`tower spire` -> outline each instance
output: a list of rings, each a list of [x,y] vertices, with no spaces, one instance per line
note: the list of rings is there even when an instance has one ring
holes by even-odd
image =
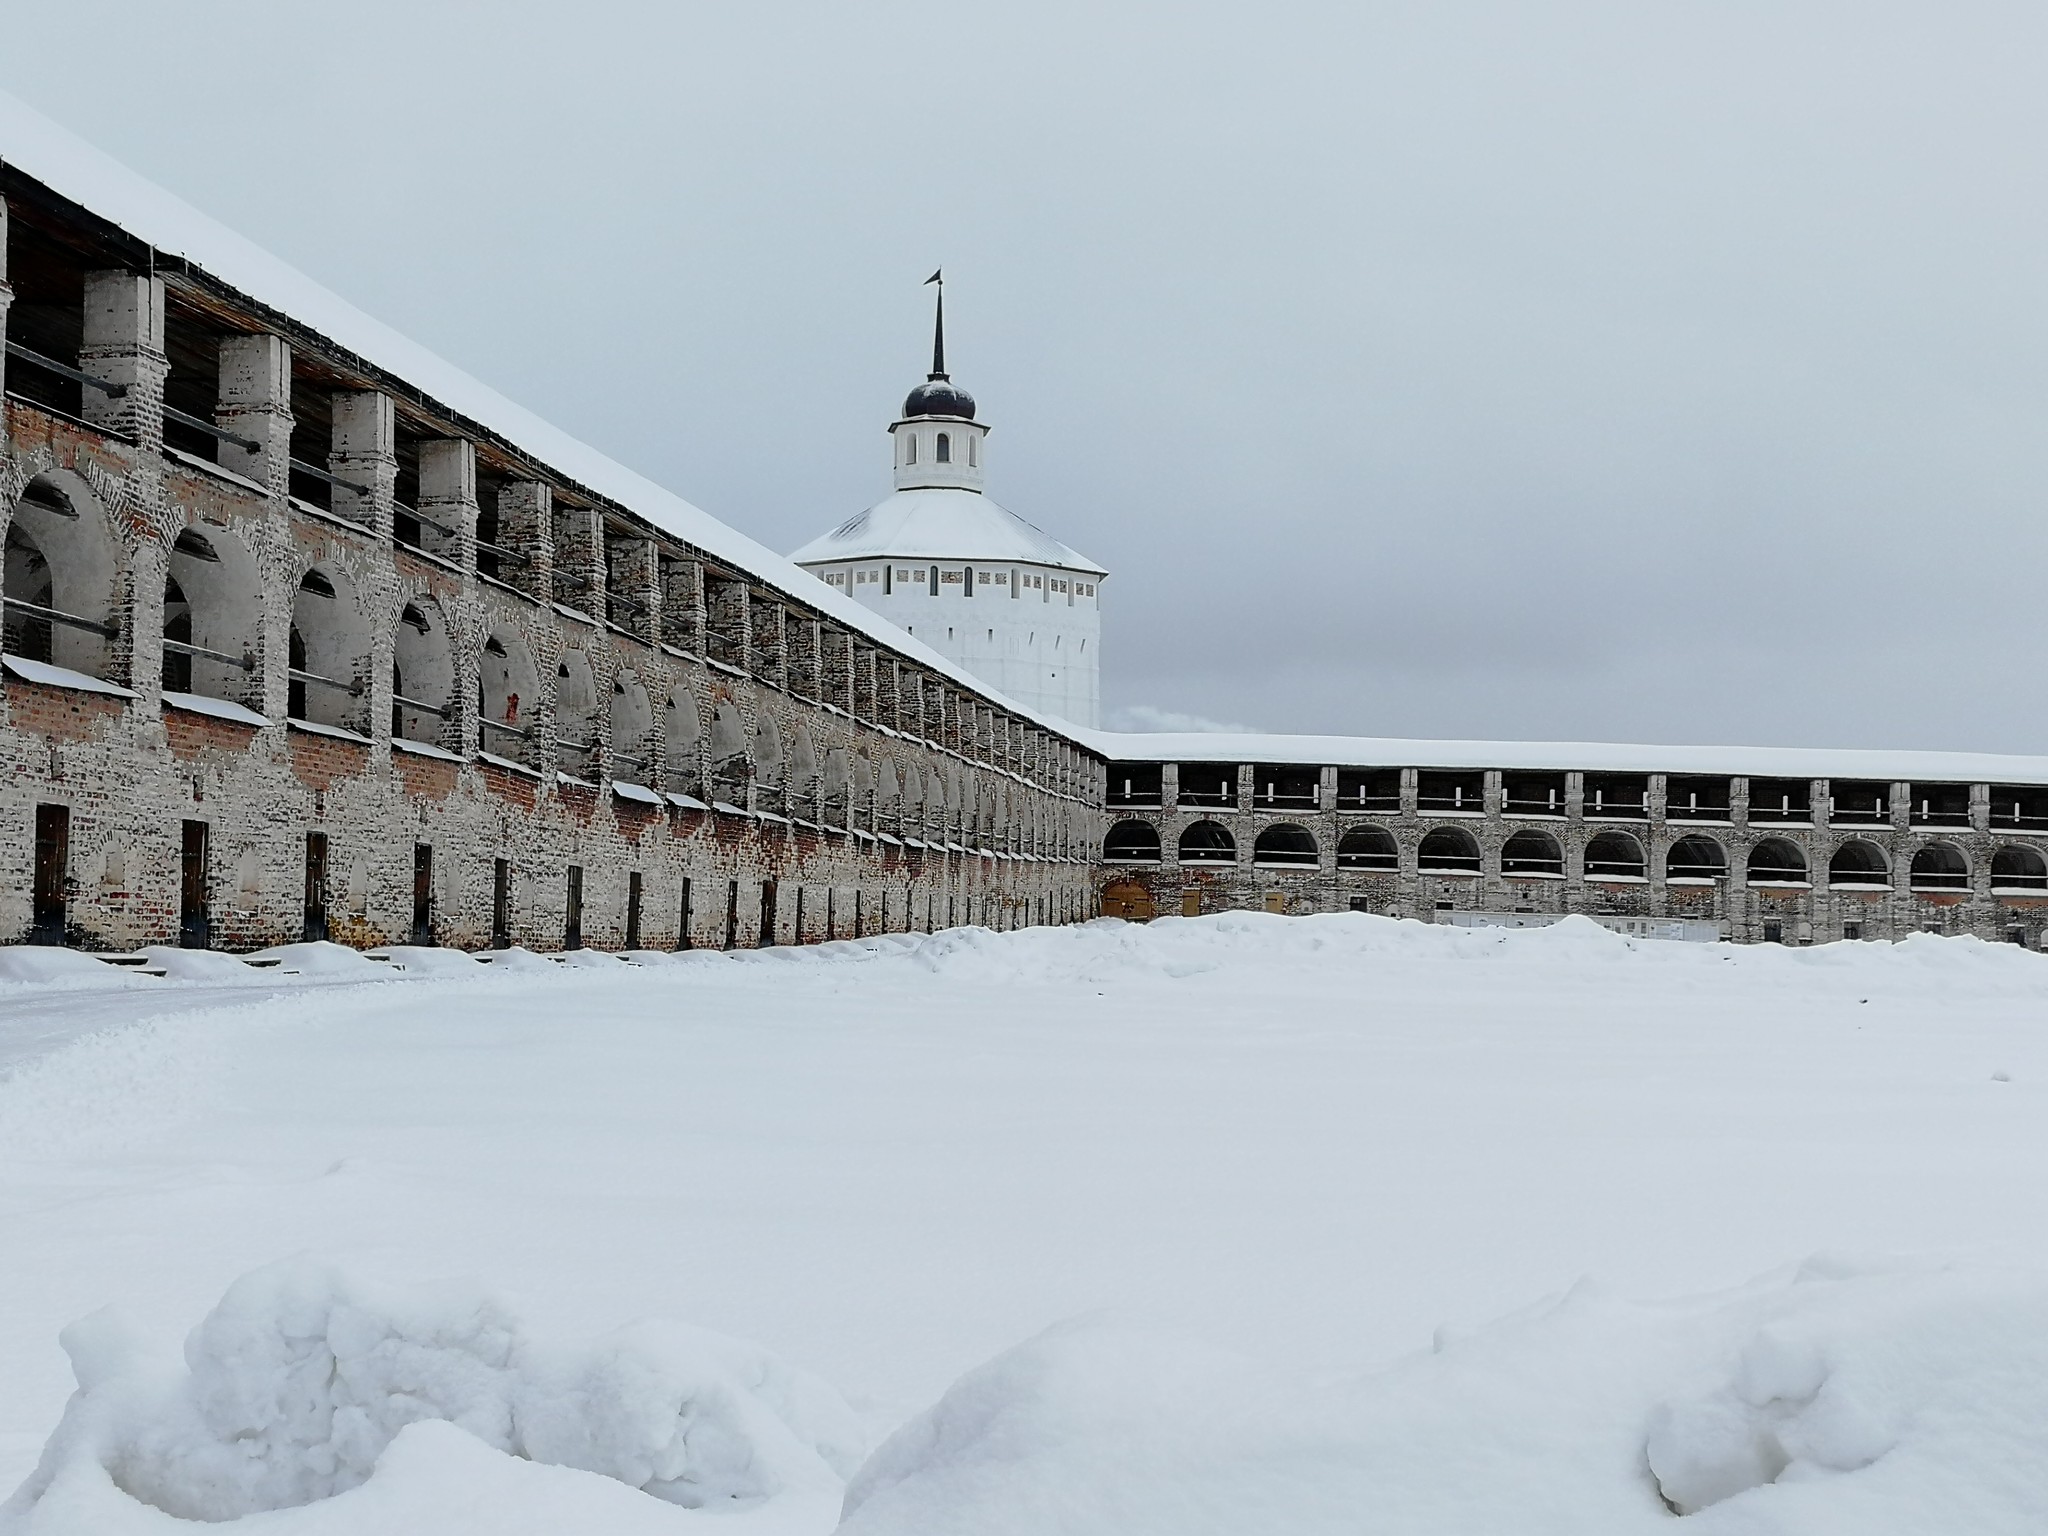
[[[934,381],[945,380],[949,378],[945,368],[943,322],[943,278],[941,269],[936,271],[926,281],[926,285],[938,284],[938,292],[936,296],[933,364],[929,378]]]

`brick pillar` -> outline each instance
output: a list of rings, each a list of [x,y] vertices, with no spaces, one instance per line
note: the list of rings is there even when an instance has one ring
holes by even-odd
[[[553,598],[603,623],[608,608],[603,515],[597,508],[555,504],[553,520]],[[549,593],[536,594],[547,602]]]
[[[852,680],[852,641],[850,635],[838,630],[821,629],[819,648],[819,696],[822,701],[850,711],[854,708]]]
[[[744,668],[751,648],[750,632],[751,621],[746,587],[743,583],[729,579],[707,577],[705,584],[706,630],[706,656],[729,665]]]
[[[474,546],[478,509],[474,445],[462,439],[434,439],[420,443],[418,463],[418,512],[456,531],[451,537],[422,526],[422,541],[462,566],[474,598]],[[477,697],[482,658],[478,647],[482,637],[450,626],[454,665],[452,715],[445,725],[442,744],[467,758],[492,743],[481,741]]]
[[[679,559],[659,562],[661,628],[660,637],[665,643],[694,656],[704,655],[704,601],[701,563],[693,560]]]
[[[790,685],[793,692],[810,699],[818,699],[821,693],[820,639],[821,627],[817,621],[799,617],[785,619],[785,636],[788,646]]]
[[[786,613],[780,604],[770,600],[750,603],[751,643],[746,664],[747,670],[778,688],[787,691],[789,674],[785,629]]]
[[[610,541],[607,578],[612,610],[610,622],[652,644],[663,636],[663,592],[658,547],[652,539],[627,538]]]
[[[886,725],[896,729],[895,715],[898,711],[897,681],[894,662],[882,656],[877,650],[856,646],[853,659],[854,714],[872,725]]]
[[[121,396],[109,396],[87,385],[81,389],[82,416],[99,427],[133,438],[138,444],[134,473],[142,507],[154,508],[160,503],[164,385],[169,366],[164,346],[164,287],[158,278],[105,270],[86,277],[79,369],[123,388]],[[117,630],[109,646],[109,677],[133,686],[139,669],[147,686],[160,678],[162,576],[152,562],[122,562],[118,566],[110,613]]]
[[[122,396],[109,396],[87,385],[81,389],[82,417],[96,426],[136,439],[146,451],[138,459],[148,472],[154,470],[161,449],[163,389],[169,366],[164,349],[164,289],[160,280],[123,271],[102,271],[86,275],[79,369],[124,389]]]
[[[339,484],[332,488],[332,509],[336,516],[361,524],[383,538],[392,535],[397,468],[395,416],[392,398],[377,391],[336,391],[332,396],[332,434],[328,465],[329,472],[364,488],[361,492]]]
[[[271,496],[282,499],[288,495],[290,447],[294,418],[291,406],[291,352],[282,338],[267,334],[224,337],[219,346],[220,396],[215,412],[216,425],[258,444],[253,454],[234,443],[218,442],[216,458],[224,466],[264,485]]]
[[[507,483],[499,492],[497,509],[498,525],[496,543],[515,557],[501,568],[501,579],[544,604],[552,600],[552,578],[554,553],[551,490],[543,481],[515,481]]]
[[[474,445],[463,439],[438,439],[422,442],[419,451],[419,513],[457,531],[454,536],[438,535],[431,529],[422,529],[423,542],[470,573],[474,570],[474,543],[479,512]],[[431,542],[437,538],[444,541],[438,545]]]

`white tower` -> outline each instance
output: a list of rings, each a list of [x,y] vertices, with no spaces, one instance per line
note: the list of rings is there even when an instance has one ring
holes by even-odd
[[[944,364],[942,284],[935,316],[933,371],[906,399],[901,419],[892,424],[895,493],[793,553],[791,560],[870,607],[999,691],[1027,706],[1084,726],[1099,726],[1100,587],[1107,574],[1102,568],[1002,507],[985,493],[988,426],[977,421],[974,398],[951,382]]]

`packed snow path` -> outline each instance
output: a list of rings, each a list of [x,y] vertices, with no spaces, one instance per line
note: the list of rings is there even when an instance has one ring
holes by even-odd
[[[2048,1240],[2032,1217],[2048,1193],[2048,963],[2014,948],[1932,939],[1799,950],[1627,942],[1578,923],[1511,935],[1344,917],[1240,916],[869,942],[627,967],[614,961],[269,994],[71,1041],[0,1082],[0,1484],[27,1476],[74,1386],[58,1331],[112,1302],[137,1334],[174,1348],[243,1274],[306,1251],[404,1287],[442,1276],[480,1276],[538,1336],[583,1340],[652,1316],[751,1341],[843,1392],[872,1442],[931,1406],[964,1374],[1048,1328],[1107,1307],[1144,1325],[1083,1323],[947,1396],[950,1438],[912,1427],[858,1477],[850,1530],[995,1529],[974,1438],[1000,1403],[1089,1425],[1106,1412],[1169,1434],[1174,1413],[1133,1403],[1207,1397],[1245,1370],[1154,1339],[1191,1337],[1260,1362],[1247,1404],[1300,1380],[1309,1420],[1334,1374],[1364,1374],[1596,1276],[1605,1298],[1694,1296],[1821,1253],[1933,1255],[2048,1272]],[[1614,1502],[1668,1519],[1644,1462],[1653,1406],[1681,1426],[1662,1448],[1671,1489],[1719,1500],[1735,1463],[1779,1470],[1700,1351],[1738,1356],[1778,1307],[1791,1343],[1763,1346],[1763,1366],[1822,1394],[1829,1318],[1896,1314],[1940,1335],[1947,1280],[1859,1280],[1860,1263],[1828,1258],[1795,1302],[1736,1300],[1684,1335],[1624,1351],[1648,1327],[1619,1302],[1586,1324],[1586,1302],[1527,1325],[1564,1359],[1667,1361],[1665,1379],[1574,1378],[1557,1411],[1605,1392],[1596,1441]],[[1180,1461],[1139,1436],[1125,1458],[1076,1467],[1039,1423],[1045,1483],[1101,1495],[1101,1513],[1004,1494],[1044,1529],[1195,1529],[1144,1508],[1144,1491],[1192,1486]],[[1532,1530],[1634,1528],[1560,1521],[1605,1506],[1563,1481],[1516,1484],[1512,1450],[1529,1403],[1418,1386],[1418,1403],[1489,1446],[1481,1469],[1442,1468],[1445,1487],[1499,1480]],[[399,1436],[370,1484],[323,1507],[402,1531],[421,1467],[487,1468],[510,1459],[424,1424]],[[595,1475],[528,1466],[535,1509],[601,1481],[590,1516],[668,1530],[700,1517]],[[1984,1317],[2028,1360],[2038,1286],[1956,1280],[1954,1316]],[[1358,1496],[1353,1476],[1301,1459],[1306,1431],[1275,1442],[1302,1495],[1292,1528]],[[1347,1397],[1320,1421],[1365,1444],[1404,1414]],[[1884,1433],[1861,1422],[1808,1437],[1883,1468]],[[2039,1528],[2048,1515],[2020,1479],[1982,1530]],[[1111,1403],[1073,1386],[1075,1360],[1127,1361]],[[1461,1347],[1513,1357],[1547,1358],[1521,1335],[1483,1329]],[[1186,1430],[1206,1466],[1238,1439],[1213,1415]],[[1215,1509],[1244,1529],[1246,1480],[1222,1466]],[[782,1529],[830,1529],[815,1499],[786,1504]],[[1392,1509],[1412,1532],[1437,1530],[1411,1505]],[[143,1011],[192,1005],[137,988]],[[1123,1471],[1139,1505],[1109,1509]],[[1836,1529],[1798,1521],[1712,1529]]]

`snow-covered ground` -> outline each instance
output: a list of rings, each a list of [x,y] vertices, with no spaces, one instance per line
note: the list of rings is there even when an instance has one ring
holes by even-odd
[[[1635,1532],[1674,1518],[1713,1532],[2039,1531],[2048,1515],[2048,981],[2048,962],[2015,948],[1929,938],[1798,950],[1628,942],[1578,922],[1518,933],[1246,914],[998,935],[978,931],[626,966],[614,960],[298,978],[0,982],[0,1412],[0,1483],[29,1482],[0,1517],[0,1532],[165,1532],[196,1516],[266,1533],[648,1530],[814,1531],[907,1532]]]

